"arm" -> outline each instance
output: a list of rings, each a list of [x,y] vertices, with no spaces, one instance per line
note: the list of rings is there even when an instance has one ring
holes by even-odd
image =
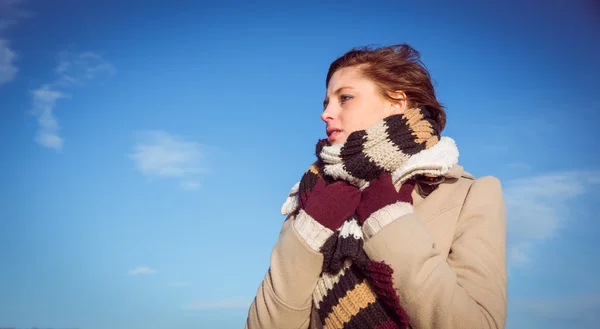
[[[394,284],[401,303],[409,318],[413,328],[418,329],[440,328],[449,329],[467,328],[496,329],[504,328],[506,319],[506,220],[505,205],[499,180],[492,177],[483,177],[474,182],[463,206],[447,261],[435,246],[435,241],[422,222],[414,213],[399,208],[397,214],[406,213],[401,217],[390,218],[389,223],[372,226],[381,228],[365,243],[365,251],[373,260],[384,261],[392,267]],[[389,207],[383,215],[391,216],[395,212]]]
[[[322,254],[312,249],[299,234],[296,225],[292,225],[294,219],[291,215],[284,223],[279,238],[271,254],[270,267],[264,279],[260,285],[257,294],[250,307],[245,328],[250,329],[288,328],[301,329],[308,328],[312,303],[312,293],[317,283],[321,270],[323,259]]]

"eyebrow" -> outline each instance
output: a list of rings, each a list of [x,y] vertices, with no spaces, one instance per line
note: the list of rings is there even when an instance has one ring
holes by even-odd
[[[340,93],[343,89],[354,89],[353,87],[349,86],[343,86],[335,90],[333,94],[336,95]],[[323,107],[324,109],[327,105],[329,101],[329,100],[327,97],[323,102]]]

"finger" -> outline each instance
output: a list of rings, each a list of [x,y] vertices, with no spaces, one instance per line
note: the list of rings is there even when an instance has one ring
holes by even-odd
[[[384,182],[388,181],[392,181],[392,176],[390,172],[384,171],[379,175],[378,180]]]
[[[316,175],[316,179],[313,184],[313,185],[309,187],[307,186],[304,187],[301,185],[299,197],[300,201],[301,207],[305,207],[308,200],[314,193],[324,189],[324,185],[325,185],[322,178],[317,176]],[[303,180],[302,179],[301,184],[306,183],[304,184],[309,185],[311,184],[310,180]]]
[[[347,193],[355,194],[359,194],[361,193],[359,188],[355,186],[351,185],[347,185],[343,187],[342,186],[342,190]]]
[[[315,184],[315,185],[312,190],[314,191],[318,190],[322,190],[326,187],[326,183],[324,179],[321,177],[320,176]]]
[[[380,173],[378,177],[370,181],[368,185],[362,192],[368,194],[372,191],[378,191],[382,189],[389,189],[391,185],[393,188],[393,180],[391,174],[391,173],[384,171]]]
[[[344,181],[337,181],[327,186],[329,187],[326,187],[331,190],[337,190],[341,191],[345,193],[350,193],[354,191],[356,191],[360,192],[358,188],[358,187],[355,186]]]
[[[345,186],[349,185],[346,181],[338,180],[337,180],[333,182],[328,185],[328,186],[332,186],[337,187]]]
[[[401,187],[398,192],[398,193],[403,201],[412,199],[412,191],[414,190],[415,186],[415,182],[412,180],[407,180]]]

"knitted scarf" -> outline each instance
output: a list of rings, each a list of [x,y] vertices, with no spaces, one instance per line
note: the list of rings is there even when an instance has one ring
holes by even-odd
[[[291,191],[282,208],[283,215],[292,214],[301,207],[298,195],[304,191],[312,189],[319,176],[329,181],[344,180],[363,189],[384,170],[390,172],[396,187],[414,184],[415,179],[434,180],[449,172],[457,162],[458,152],[453,140],[447,137],[440,137],[438,126],[433,119],[432,112],[426,108],[411,108],[401,114],[388,117],[365,130],[351,133],[344,144],[328,145],[325,140],[320,140],[316,149],[317,161],[311,165]],[[346,220],[338,230],[326,240],[320,251],[324,256],[322,272],[313,296],[313,303],[324,328],[373,328],[384,329],[411,327],[393,286],[391,267],[384,263],[370,260],[363,249],[364,240],[363,231],[354,215]]]

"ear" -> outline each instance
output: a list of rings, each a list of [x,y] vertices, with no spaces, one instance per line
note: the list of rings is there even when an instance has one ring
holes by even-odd
[[[406,110],[407,106],[407,99],[406,94],[402,91],[397,91],[389,93],[390,97],[394,99],[394,101],[390,101],[390,110],[391,114],[400,114],[404,112]]]

